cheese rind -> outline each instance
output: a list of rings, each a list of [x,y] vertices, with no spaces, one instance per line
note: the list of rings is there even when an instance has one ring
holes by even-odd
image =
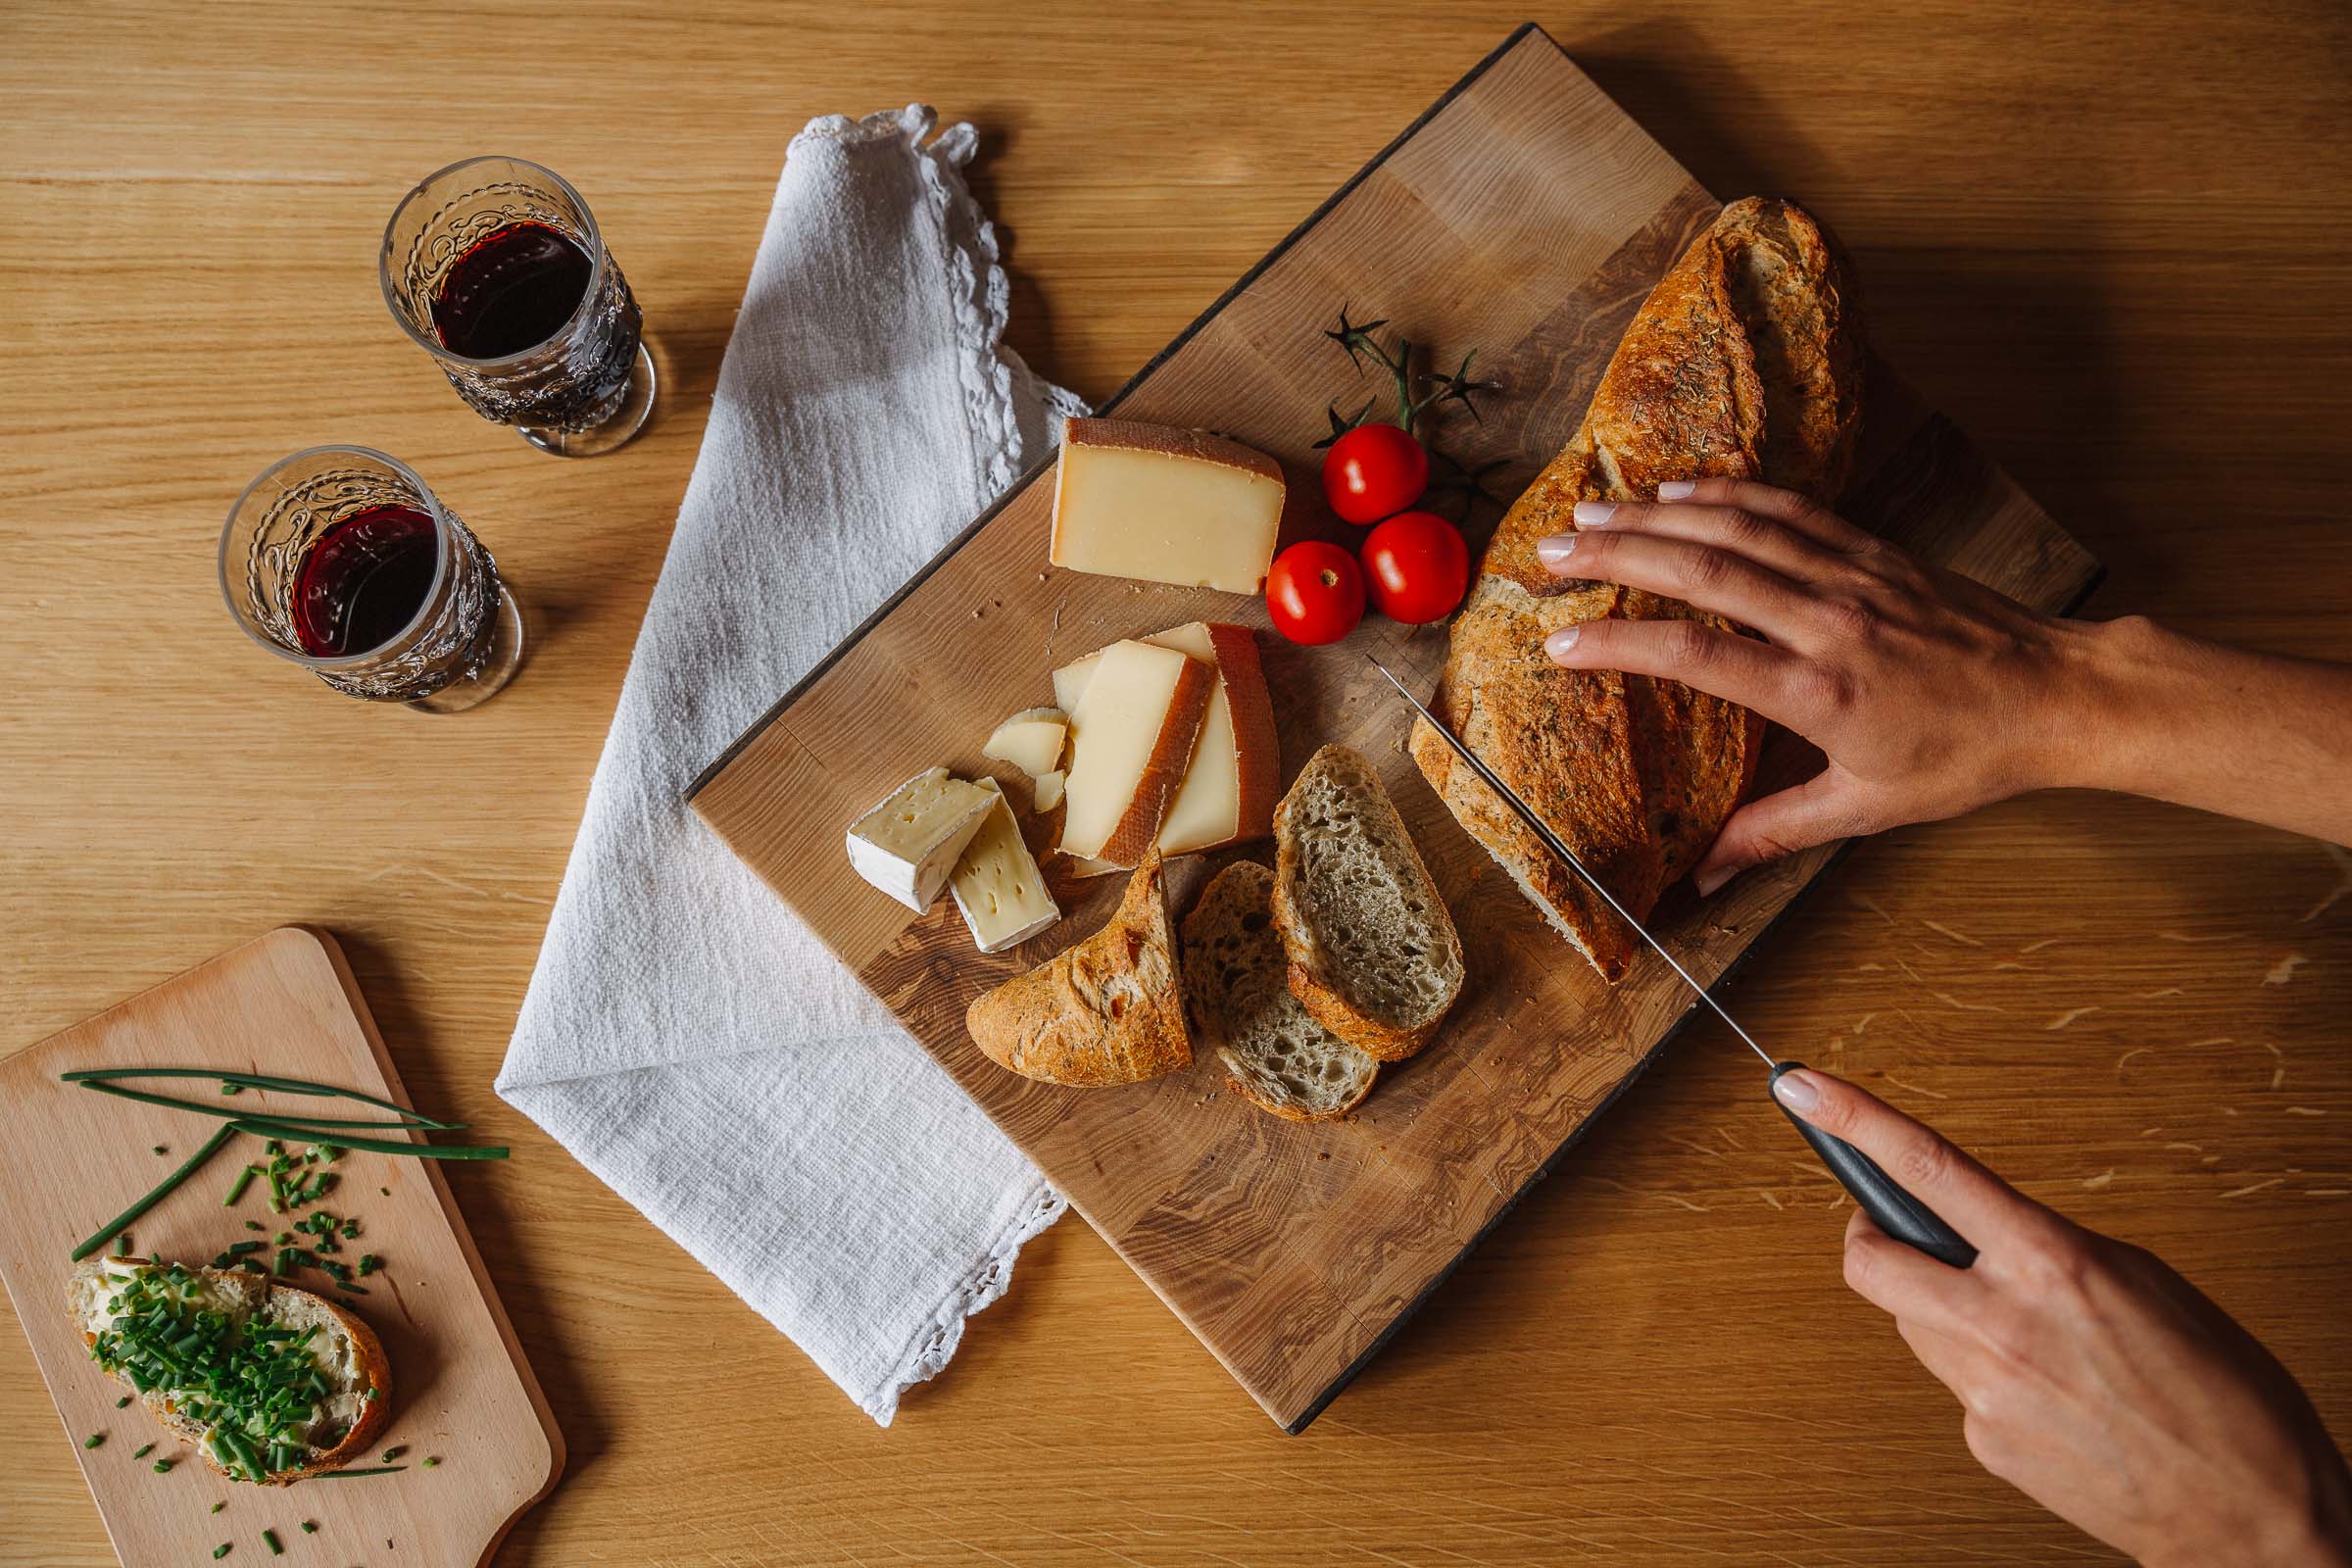
[[[980,952],[996,954],[1054,925],[1061,915],[1023,839],[1011,808],[993,779],[983,779],[978,785],[997,799],[956,866],[949,887]]]
[[[1285,492],[1281,466],[1270,458],[1228,439],[1203,432],[1120,420],[1069,419],[1057,469],[1050,558],[1054,566],[1248,595],[1261,591],[1279,530]]]
[[[850,825],[846,835],[848,855],[854,869],[868,883],[918,913],[928,909],[946,884],[966,845],[980,830],[999,797],[975,785],[952,778],[944,766],[931,768],[908,779]]]
[[[1167,807],[1187,770],[1214,683],[1213,668],[1177,651],[1139,641],[1122,641],[1105,649],[1071,722],[1071,762],[1064,790],[1064,817],[1059,848],[1070,856],[1128,865],[1138,862],[1154,841]]]
[[[1013,714],[996,728],[982,749],[984,756],[1015,765],[1034,778],[1054,769],[1060,759],[1068,726],[1065,711],[1058,708],[1035,708]]]

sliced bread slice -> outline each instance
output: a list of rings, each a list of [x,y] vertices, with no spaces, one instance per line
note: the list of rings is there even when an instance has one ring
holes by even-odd
[[[1097,1087],[1136,1082],[1189,1065],[1192,1057],[1180,989],[1175,934],[1166,910],[1162,858],[1153,848],[1136,871],[1118,908],[1104,928],[1025,974],[1016,976],[975,999],[967,1007],[967,1031],[983,1053],[1000,1065],[1022,1076],[1066,1086]]]
[[[1238,861],[1218,872],[1184,922],[1183,969],[1191,1022],[1199,1039],[1214,1048],[1242,1093],[1261,1108],[1289,1120],[1321,1121],[1343,1116],[1371,1093],[1379,1061],[1320,1026],[1288,988],[1288,959],[1272,922],[1273,872],[1256,862]]]
[[[67,1308],[98,1364],[129,1385],[158,1421],[223,1476],[277,1486],[343,1467],[368,1450],[390,1414],[390,1368],[382,1344],[370,1327],[348,1310],[312,1293],[244,1270],[187,1266],[134,1257],[85,1261],[69,1277]],[[281,1382],[289,1374],[302,1378],[309,1396],[282,1410],[269,1411],[219,1391]],[[202,1361],[218,1374],[202,1385],[172,1376],[167,1367]]]
[[[1314,1019],[1343,1040],[1381,1060],[1402,1059],[1423,1048],[1460,993],[1465,970],[1458,934],[1405,826],[1369,761],[1351,749],[1330,744],[1315,754],[1276,809],[1277,857],[1272,901],[1275,925],[1287,955],[1289,986]]]

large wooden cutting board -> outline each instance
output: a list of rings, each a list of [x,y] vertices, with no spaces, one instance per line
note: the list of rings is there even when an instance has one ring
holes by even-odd
[[[124,1389],[92,1363],[63,1305],[72,1248],[196,1152],[217,1124],[190,1112],[122,1101],[59,1082],[61,1072],[95,1066],[198,1066],[306,1078],[408,1102],[339,948],[324,934],[293,926],[273,931],[0,1062],[0,1272],[120,1558],[126,1565],[203,1563],[225,1542],[231,1564],[271,1559],[261,1532],[273,1530],[293,1562],[471,1568],[486,1561],[514,1517],[552,1489],[564,1457],[563,1440],[434,1161],[352,1152],[331,1166],[341,1183],[314,1206],[362,1221],[345,1260],[372,1251],[384,1260],[357,1309],[382,1337],[392,1368],[394,1408],[380,1445],[405,1447],[406,1472],[270,1488],[226,1482],[138,1406],[115,1407]],[[254,1239],[247,1218],[277,1231],[296,1216],[270,1213],[259,1182],[231,1208],[222,1202],[237,1165],[261,1155],[261,1141],[239,1137],[130,1227],[134,1253],[202,1264],[232,1243]],[[318,1100],[247,1090],[238,1107],[329,1114]],[[132,1085],[193,1101],[218,1092],[201,1080],[147,1080]],[[307,1271],[296,1283],[327,1292],[324,1277]]]
[[[1207,616],[1267,626],[1257,601],[1046,569],[1052,475],[1033,472],[706,772],[692,797],[696,808],[904,1021],[1279,1423],[1299,1430],[1661,1045],[1692,1003],[1665,965],[1645,959],[1612,992],[1564,947],[1438,803],[1402,751],[1409,715],[1356,656],[1368,650],[1432,687],[1445,638],[1373,619],[1339,647],[1304,651],[1260,634],[1291,775],[1321,742],[1350,742],[1378,763],[1457,917],[1470,962],[1469,989],[1435,1045],[1383,1081],[1352,1121],[1322,1127],[1278,1122],[1226,1092],[1216,1063],[1138,1087],[1083,1093],[1025,1082],[991,1065],[964,1036],[969,999],[1101,924],[1119,881],[1055,881],[1074,916],[1015,954],[978,956],[949,901],[917,919],[848,873],[841,836],[854,815],[922,766],[991,771],[979,750],[995,720],[1050,698],[1049,668],[1111,640]],[[1469,349],[1503,387],[1479,426],[1455,418],[1441,442],[1470,462],[1505,461],[1494,489],[1514,495],[1574,430],[1609,353],[1649,287],[1719,205],[1541,33],[1525,26],[1314,215],[1112,400],[1120,416],[1222,430],[1284,461],[1295,502],[1284,538],[1349,532],[1320,518],[1314,452],[1329,399],[1351,409],[1375,391],[1320,334],[1346,303],[1357,319],[1384,316],[1449,366]],[[1876,365],[1851,517],[2045,610],[2074,605],[2094,580],[2096,564],[1959,431]],[[1661,933],[1705,980],[1722,974],[1831,859],[1825,848],[1746,878],[1700,910],[1685,891],[1659,910]],[[1806,769],[1804,747],[1777,736],[1761,788]],[[1775,1134],[1759,1075],[1759,1133]],[[999,770],[1017,802],[1028,786]]]

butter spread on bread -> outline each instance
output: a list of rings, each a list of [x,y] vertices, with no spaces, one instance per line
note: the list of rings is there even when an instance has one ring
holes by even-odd
[[[1734,630],[1724,618],[1646,592],[1552,576],[1537,559],[1537,541],[1571,529],[1575,502],[1653,500],[1660,481],[1720,477],[1758,478],[1831,504],[1846,484],[1859,418],[1862,352],[1857,312],[1844,269],[1825,233],[1795,205],[1752,197],[1727,206],[1651,291],[1611,358],[1581,427],[1496,527],[1451,640],[1433,710],[1572,848],[1638,918],[1695,864],[1752,781],[1765,725],[1749,710],[1668,680],[1554,666],[1542,651],[1544,637],[1563,626],[1600,618],[1688,618]],[[1529,832],[1425,724],[1416,723],[1410,749],[1440,797],[1553,924],[1612,982],[1624,973],[1637,944],[1632,932]]]
[[[169,1432],[195,1446],[208,1464],[229,1478],[282,1484],[346,1465],[368,1448],[391,1409],[389,1364],[376,1334],[353,1313],[309,1292],[243,1270],[187,1267],[139,1259],[95,1259],[76,1267],[68,1284],[68,1308],[97,1363],[125,1382]]]
[[[1039,967],[1006,981],[974,1000],[967,1009],[966,1028],[979,1049],[996,1063],[1023,1076],[1060,1085],[1095,1087],[1137,1082],[1190,1065],[1192,1057],[1180,989],[1176,941],[1166,906],[1162,857],[1153,848],[1135,871],[1118,908],[1106,925]]]

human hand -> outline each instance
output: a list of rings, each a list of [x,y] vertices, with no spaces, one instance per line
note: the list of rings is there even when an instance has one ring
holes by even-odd
[[[1947,1141],[1854,1086],[1809,1068],[1782,1075],[1774,1091],[1802,1119],[1857,1147],[1980,1249],[1974,1267],[1955,1270],[1889,1239],[1859,1210],[1846,1226],[1843,1277],[1857,1293],[1887,1311],[1920,1361],[1960,1398],[1968,1448],[1986,1469],[2075,1525],[2149,1566],[2352,1565],[2352,1476],[2300,1387],[2274,1356],[2210,1299],[2149,1252],[2090,1232],[2015,1191]]]
[[[1746,867],[1816,844],[1952,815],[2070,776],[2068,759],[2095,746],[2101,703],[2086,700],[2088,646],[2101,628],[2038,614],[1959,574],[1922,563],[1795,494],[1749,482],[1719,479],[1659,486],[1660,503],[1578,503],[1576,532],[1541,541],[1538,556],[1554,574],[1618,583],[1680,599],[1756,629],[1762,642],[1686,620],[1598,620],[1560,630],[1546,644],[1560,665],[1617,669],[1669,678],[1744,706],[1813,740],[1829,763],[1814,779],[1748,804],[1733,814],[1692,875],[1702,896]]]

